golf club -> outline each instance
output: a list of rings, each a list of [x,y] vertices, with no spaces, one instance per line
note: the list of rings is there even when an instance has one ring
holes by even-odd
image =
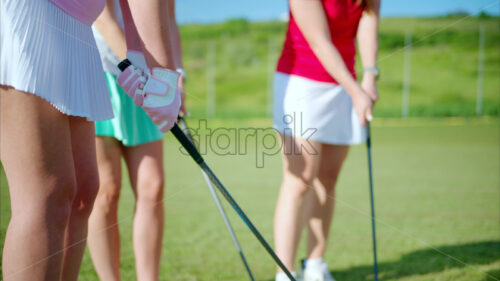
[[[210,191],[213,198],[219,210],[227,228],[235,245],[243,263],[248,273],[251,280],[253,281],[255,280],[241,248],[241,247],[233,230],[230,222],[228,218],[217,194],[207,174],[202,170],[202,173],[205,179]],[[183,117],[179,117],[178,124],[185,134],[190,141],[194,144],[193,139],[189,130],[187,123]]]
[[[372,167],[371,144],[370,122],[366,122],[367,136],[367,140],[366,140],[368,159],[369,180],[370,190],[371,212],[372,233],[373,253],[374,263],[373,267],[374,273],[374,281],[378,281],[378,264],[377,257],[376,234],[375,219],[374,196],[373,182]]]
[[[190,155],[193,159],[207,175],[210,180],[222,194],[251,231],[265,249],[291,281],[297,281],[279,258],[274,251],[253,224],[229,193],[207,164],[194,145],[176,124],[175,124],[171,130],[176,139],[177,139]],[[119,63],[118,68],[123,71],[132,64],[127,58]]]
[[[285,273],[290,280],[295,281],[296,280],[279,258],[250,220],[232,197],[207,164],[206,163],[195,147],[184,134],[180,128],[175,124],[171,131],[184,148],[185,148],[193,159],[207,175],[211,181],[218,189],[241,218],[245,222],[247,226],[265,249],[271,256],[277,264]]]

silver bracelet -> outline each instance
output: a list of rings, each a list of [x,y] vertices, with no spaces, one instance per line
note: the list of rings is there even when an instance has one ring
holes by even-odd
[[[365,67],[364,69],[364,73],[369,72],[373,73],[377,78],[379,75],[379,71],[378,67],[374,66],[375,67]]]

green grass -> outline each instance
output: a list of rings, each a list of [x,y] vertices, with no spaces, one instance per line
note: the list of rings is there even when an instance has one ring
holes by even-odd
[[[482,19],[471,17],[464,18],[453,17],[449,18],[385,18],[381,20],[379,65],[381,72],[379,87],[381,98],[375,110],[375,117],[397,117],[401,116],[404,45],[406,31],[413,35],[413,44],[411,61],[410,106],[410,116],[421,117],[460,116],[474,116],[477,91],[477,82],[479,26],[484,24],[486,32],[483,115],[497,116],[499,112],[500,72],[500,28],[498,18]],[[181,33],[183,40],[183,55],[189,81],[187,85],[189,110],[198,118],[204,118],[206,114],[206,88],[207,45],[211,42],[216,44],[216,116],[233,118],[262,117],[268,116],[269,84],[269,75],[275,67],[280,52],[287,24],[280,22],[258,23],[250,23],[243,20],[233,20],[222,24],[181,26]],[[357,71],[361,70],[358,59]]]
[[[500,279],[499,138],[499,122],[495,119],[412,119],[405,121],[393,119],[377,119],[373,128],[373,152],[380,267],[381,280],[416,280],[483,281]],[[160,280],[186,281],[191,280],[248,280],[243,267],[198,168],[190,159],[179,152],[179,146],[169,134],[165,140],[167,183],[165,199],[166,209],[166,221]],[[339,180],[336,212],[326,257],[337,281],[372,280],[371,265],[372,260],[366,154],[364,146],[352,148]],[[207,155],[207,161],[268,241],[272,241],[272,217],[281,176],[281,164],[279,155],[266,157],[264,168],[255,168],[255,146],[250,145],[248,155],[227,156]],[[237,216],[226,204],[226,208],[248,260],[257,280],[271,281],[274,275],[275,265]],[[135,280],[134,261],[131,239],[131,232],[134,203],[128,180],[124,181],[119,213],[122,248],[121,274],[123,280]],[[225,120],[217,119],[208,121],[209,127],[267,127],[271,123],[266,119]],[[7,184],[2,172],[1,183],[1,245],[10,214]],[[98,280],[87,252],[83,261],[80,280]],[[302,242],[299,257],[304,255],[304,246]],[[197,123],[191,119],[190,124],[195,127]]]
[[[410,116],[414,117],[475,116],[479,25],[486,26],[484,93],[484,115],[498,116],[500,84],[500,29],[497,18],[483,19],[470,18],[394,18],[381,20],[379,66],[382,74],[379,83],[381,98],[375,110],[376,121],[373,130],[375,178],[379,242],[380,273],[382,280],[444,280],[483,281],[500,279],[499,183],[499,122],[495,119],[433,118],[385,119],[379,118],[401,116],[401,101],[404,39],[406,31],[413,34]],[[194,118],[204,118],[206,114],[206,88],[207,44],[216,43],[216,75],[217,119],[208,121],[209,127],[268,127],[269,73],[273,72],[287,26],[282,22],[250,23],[243,20],[234,20],[222,24],[181,26],[185,67],[188,73],[188,107]],[[247,280],[245,272],[197,167],[178,151],[179,147],[170,134],[165,141],[165,155],[168,181],[165,198],[166,222],[161,274],[161,280]],[[368,186],[365,147],[353,147],[339,180],[335,220],[326,258],[338,280],[368,280],[372,279]],[[272,242],[272,216],[281,176],[281,164],[279,155],[265,157],[265,168],[256,168],[256,142],[250,144],[248,154],[229,156],[207,155],[208,162],[267,239]],[[275,265],[231,209],[226,207],[257,280],[273,280]],[[124,180],[119,216],[122,239],[122,280],[135,280],[131,231],[134,202],[129,182]],[[0,247],[3,246],[5,231],[10,215],[7,183],[3,170],[0,174]],[[84,258],[80,280],[98,280],[87,252]],[[301,244],[300,256],[304,254],[305,245]]]

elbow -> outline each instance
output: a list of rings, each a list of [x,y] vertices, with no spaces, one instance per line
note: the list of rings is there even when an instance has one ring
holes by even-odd
[[[329,44],[332,44],[331,40],[328,39],[330,38],[325,38],[325,36],[308,36],[310,37],[306,38],[307,42],[311,48],[311,49],[316,50],[322,49],[323,48]]]
[[[327,49],[328,46],[333,44],[331,41],[323,38],[315,38],[313,39],[308,41],[308,43],[313,52],[318,56],[319,54],[323,53],[324,50]]]

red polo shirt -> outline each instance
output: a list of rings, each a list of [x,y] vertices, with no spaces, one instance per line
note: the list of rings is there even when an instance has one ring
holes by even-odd
[[[355,39],[360,19],[364,8],[358,4],[356,0],[321,0],[327,19],[332,41],[335,46],[341,55],[349,71],[356,77],[354,69],[356,49],[355,44]],[[290,19],[282,53],[278,62],[277,71],[283,73],[296,75],[323,82],[329,82],[338,84],[335,80],[326,70],[311,49],[305,38],[296,23],[290,12]]]

